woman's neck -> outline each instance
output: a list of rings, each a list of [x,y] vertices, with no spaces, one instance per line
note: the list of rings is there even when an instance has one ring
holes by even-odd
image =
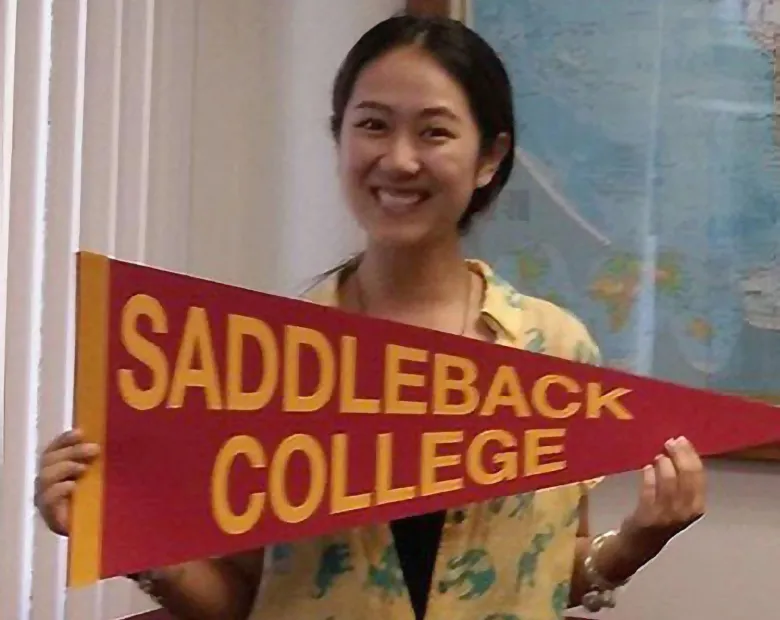
[[[369,246],[363,255],[356,274],[363,304],[370,308],[401,309],[426,308],[463,300],[464,291],[468,285],[470,274],[458,241],[433,247],[413,248],[393,248]]]

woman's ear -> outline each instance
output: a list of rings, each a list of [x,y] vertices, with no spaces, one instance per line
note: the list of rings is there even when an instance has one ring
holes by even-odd
[[[492,180],[494,176],[511,147],[509,135],[505,133],[501,133],[497,137],[490,149],[481,156],[479,168],[477,174],[477,187],[481,188],[487,186]]]

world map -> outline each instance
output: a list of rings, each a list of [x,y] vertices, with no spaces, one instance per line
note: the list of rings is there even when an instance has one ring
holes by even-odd
[[[518,124],[515,172],[494,213],[467,238],[471,252],[487,260],[522,292],[544,298],[571,310],[585,322],[601,348],[607,365],[695,385],[731,391],[780,394],[780,380],[771,369],[780,367],[780,59],[780,0],[545,0],[471,0],[471,25],[497,49],[511,73]]]

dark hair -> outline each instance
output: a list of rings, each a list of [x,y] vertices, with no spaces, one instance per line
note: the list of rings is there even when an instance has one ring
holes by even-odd
[[[509,138],[509,149],[492,179],[485,187],[475,189],[468,207],[458,223],[458,230],[462,235],[469,231],[475,217],[488,209],[506,184],[511,174],[514,163],[515,122],[510,81],[502,61],[487,42],[461,22],[450,18],[399,15],[380,22],[365,33],[352,48],[341,65],[334,82],[332,96],[331,130],[335,140],[339,139],[346,108],[359,75],[366,65],[393,49],[408,45],[417,45],[429,53],[464,89],[481,136],[481,148],[485,151],[492,147],[500,134],[505,133]]]

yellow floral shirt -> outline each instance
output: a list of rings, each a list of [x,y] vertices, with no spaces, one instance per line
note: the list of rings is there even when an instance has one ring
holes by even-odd
[[[558,620],[568,605],[580,500],[597,481],[591,481],[464,506],[448,511],[433,574],[426,618],[433,620]],[[377,524],[266,549],[264,575],[250,620],[415,620],[389,524]],[[482,313],[498,344],[596,364],[600,353],[582,323],[566,311],[546,301],[522,295],[478,260],[468,263],[486,282]],[[319,285],[308,298],[315,303],[337,305],[338,273]]]

